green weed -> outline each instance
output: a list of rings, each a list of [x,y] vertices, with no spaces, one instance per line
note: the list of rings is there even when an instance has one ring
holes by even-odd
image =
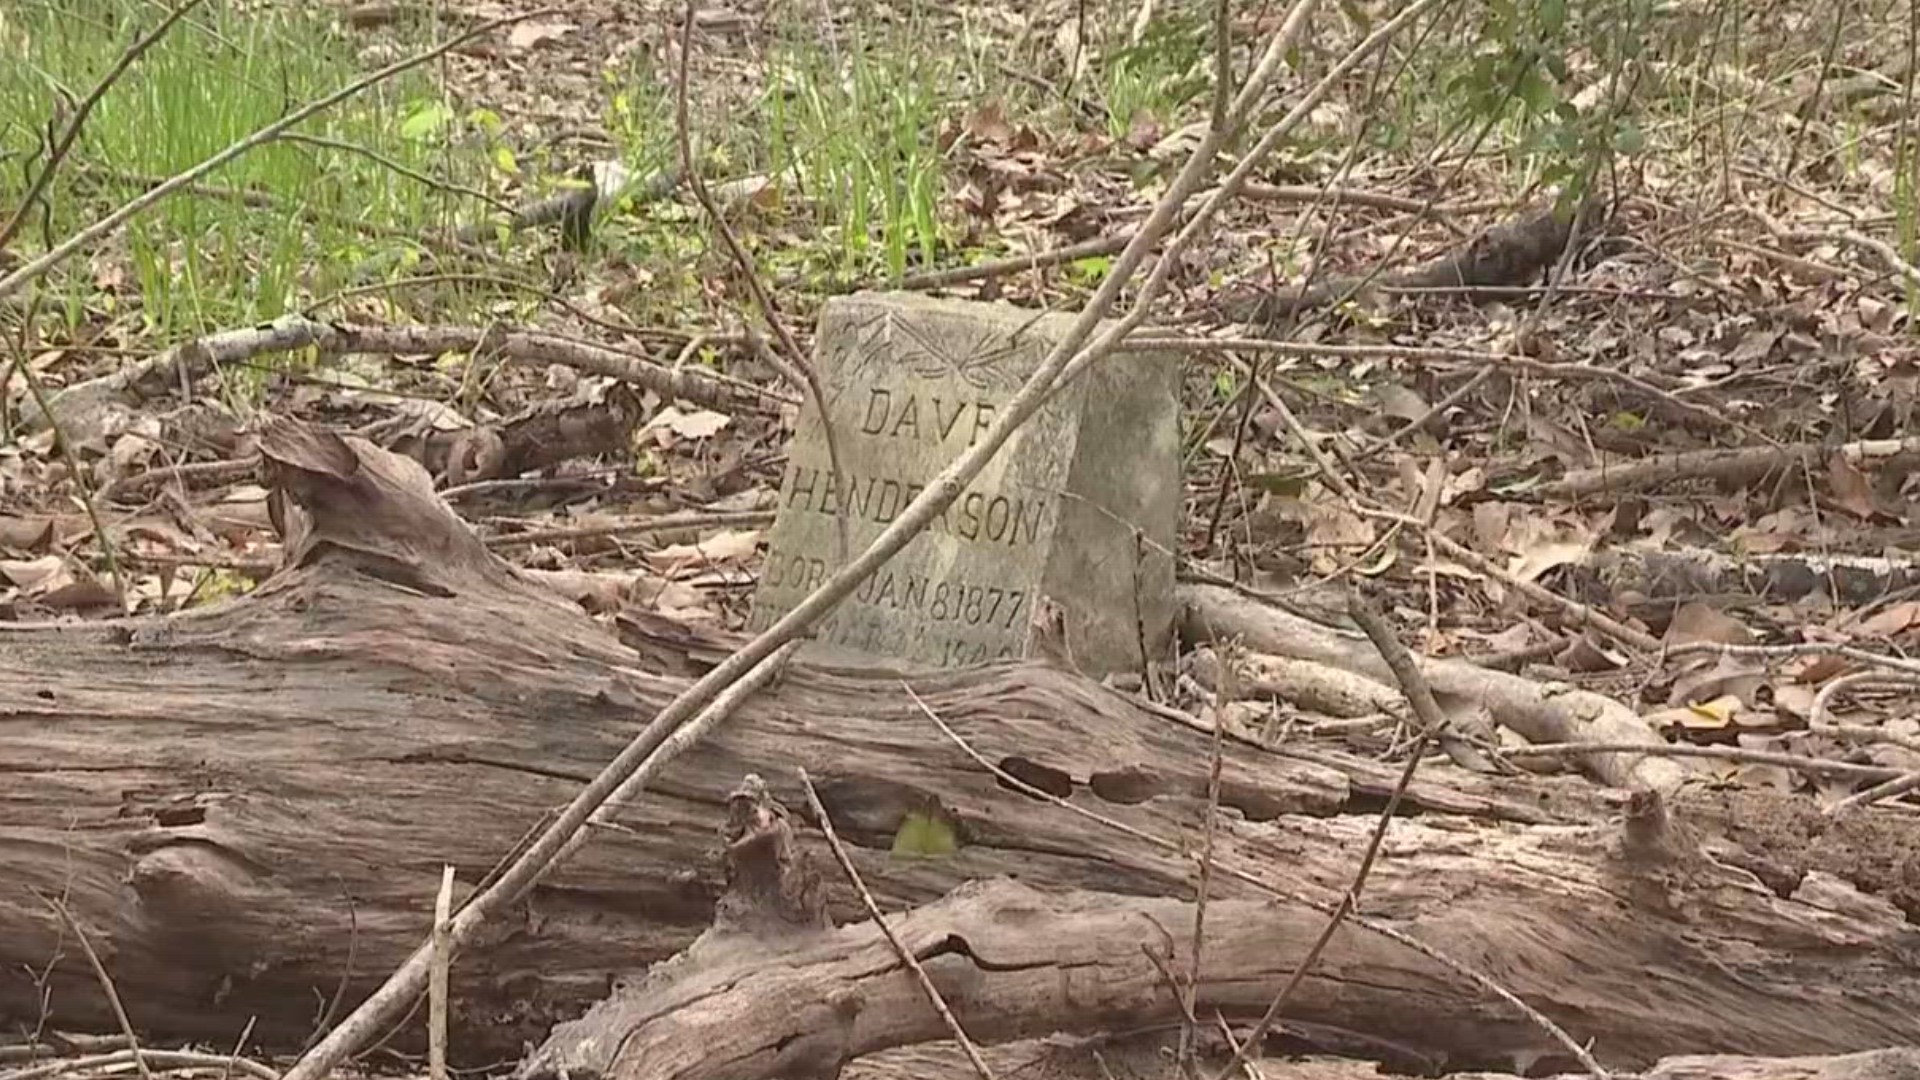
[[[69,321],[138,304],[139,329],[168,339],[269,319],[340,287],[367,256],[401,249],[389,268],[409,265],[410,236],[481,213],[469,198],[422,184],[352,150],[288,141],[264,146],[134,221],[115,244],[48,287],[60,292]],[[218,0],[195,11],[134,65],[100,101],[49,195],[50,213],[16,242],[26,247],[53,242],[156,181],[185,169],[302,103],[349,82],[365,70],[321,7],[294,4],[244,11]],[[90,88],[132,38],[154,23],[156,8],[142,0],[105,0],[76,13],[70,4],[22,3],[0,12],[0,51],[23,60],[0,69],[0,207],[17,206],[28,181],[20,163],[40,158],[39,137],[49,119]],[[304,127],[305,133],[362,147],[421,173],[472,186],[486,186],[500,164],[486,132],[442,103],[425,74],[413,74],[375,88]]]
[[[772,59],[772,77],[758,108],[766,122],[768,171],[789,181],[816,215],[814,223],[834,271],[843,276],[904,275],[911,261],[932,263],[943,242],[939,208],[947,197],[943,163],[936,136],[948,104],[941,90],[951,62],[909,45],[854,38],[835,51],[814,43],[785,45]]]
[[[1099,72],[1109,134],[1116,138],[1125,136],[1137,119],[1149,119],[1170,130],[1182,122],[1182,113],[1209,90],[1212,80],[1210,44],[1211,30],[1204,19],[1190,12],[1151,21],[1138,41],[1110,51],[1100,59]]]

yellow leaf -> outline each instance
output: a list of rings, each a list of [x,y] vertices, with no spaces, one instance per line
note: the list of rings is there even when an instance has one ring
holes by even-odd
[[[915,810],[907,812],[896,835],[891,851],[893,857],[927,857],[953,854],[958,848],[957,836],[952,824],[937,806],[927,810]]]
[[[1698,728],[1716,729],[1728,726],[1740,708],[1742,702],[1736,697],[1727,695],[1702,703],[1687,703],[1685,716],[1680,719],[1682,726]]]

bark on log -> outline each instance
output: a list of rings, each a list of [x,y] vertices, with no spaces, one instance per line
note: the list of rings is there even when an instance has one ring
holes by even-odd
[[[1787,1058],[1717,1055],[1668,1057],[1642,1073],[1613,1072],[1613,1080],[1917,1080],[1920,1076],[1920,1049],[1892,1048],[1844,1055]],[[987,1049],[985,1057],[997,1076],[1025,1073],[1055,1080],[1110,1080],[1115,1076],[1160,1076],[1168,1067],[1158,1045],[1137,1046],[1147,1040],[1028,1040]],[[977,1080],[977,1075],[956,1046],[950,1043],[885,1052],[849,1067],[842,1080]],[[1385,1080],[1406,1075],[1374,1062],[1314,1055],[1260,1062],[1262,1080]],[[1447,1080],[1513,1080],[1513,1072],[1449,1072]],[[1543,1080],[1588,1080],[1584,1072],[1539,1078]]]
[[[65,897],[102,952],[138,1024],[160,1038],[229,1042],[254,1015],[256,1046],[298,1046],[345,977],[351,1005],[423,938],[443,861],[470,887],[687,683],[487,552],[433,494],[418,466],[360,443],[278,426],[263,439],[288,530],[289,568],[245,599],[169,619],[0,630],[0,1028],[34,1027],[47,990],[55,1023],[111,1028],[98,988],[37,893]],[[807,767],[885,902],[923,903],[972,878],[1011,875],[1034,884],[1153,895],[1188,891],[1185,865],[1002,788],[924,718],[894,680],[798,670],[674,766],[651,793],[530,898],[523,920],[464,957],[454,971],[456,1042],[472,1056],[513,1053],[601,995],[615,975],[675,953],[706,926],[718,887],[713,838],[725,797],[745,772],[761,772],[784,802],[797,805],[793,766]],[[919,681],[915,689],[977,748],[1042,785],[1165,836],[1198,826],[1210,741],[1088,681],[1039,665],[1005,665]],[[1225,763],[1225,802],[1253,821],[1377,804],[1394,782],[1391,767],[1326,755],[1307,760],[1236,746]],[[1524,787],[1427,783],[1413,793],[1428,810],[1531,821],[1554,816]],[[937,801],[960,824],[967,847],[951,859],[890,863],[886,852],[906,811]],[[689,639],[659,636],[648,653],[688,655]],[[858,910],[844,891],[834,897],[841,919]],[[34,977],[58,956],[44,987]]]
[[[289,567],[250,598],[172,619],[0,630],[0,1026],[57,1025],[111,1027],[90,973],[35,892],[63,896],[100,950],[137,1025],[155,1039],[229,1041],[254,1017],[254,1045],[279,1050],[302,1042],[343,978],[351,1005],[425,936],[441,863],[474,883],[686,682],[641,656],[697,657],[723,645],[658,637],[641,653],[494,558],[430,492],[421,468],[357,441],[277,424],[261,440],[288,534]],[[1615,853],[1618,827],[1596,822],[1599,798],[1577,782],[1473,777],[1443,768],[1418,781],[1369,890],[1368,913],[1487,971],[1623,1062],[1679,1051],[1843,1052],[1920,1038],[1917,942],[1898,909],[1824,874],[1774,873],[1777,895],[1720,863],[1683,854],[1647,867]],[[719,884],[715,831],[728,793],[751,771],[797,807],[792,766],[807,767],[868,880],[890,908],[932,901],[967,881],[1007,877],[1102,919],[1192,892],[1187,861],[1005,788],[929,724],[892,678],[798,669],[687,756],[612,830],[605,830],[453,968],[455,1044],[471,1060],[517,1051],[604,994],[611,980],[680,951],[709,923]],[[1161,837],[1194,836],[1202,816],[1210,738],[1087,681],[1038,664],[1010,664],[918,680],[915,690],[980,751],[1045,789]],[[1327,904],[1338,899],[1396,768],[1337,756],[1228,744],[1217,857]],[[1389,1002],[1456,1022],[1430,1024],[1346,1007],[1345,1027],[1406,1033],[1423,1051],[1455,1056],[1469,1034],[1483,1055],[1536,1045],[1530,1028],[1373,937],[1343,944],[1393,980],[1339,988],[1356,1006]],[[1216,873],[1216,904],[1250,913],[1244,959],[1283,956],[1320,918]],[[893,861],[886,852],[904,815],[935,801],[956,824],[964,846],[952,857]],[[1913,829],[1895,814],[1866,814],[1834,826],[1859,848],[1881,852],[1895,885],[1915,867]],[[828,899],[842,922],[857,910],[842,888]],[[1161,911],[1177,947],[1183,945],[1178,904]],[[1138,959],[1138,934],[1104,943]],[[1252,1001],[1273,987],[1209,991]]]
[[[1920,1038],[1920,1022],[1871,992],[1847,993],[1861,955],[1838,958],[1829,951],[1883,953],[1891,975],[1917,944],[1897,910],[1814,875],[1783,906],[1749,873],[1711,858],[1693,827],[1671,816],[1657,793],[1638,792],[1619,826],[1587,827],[1575,856],[1533,834],[1482,835],[1464,844],[1421,820],[1395,823],[1398,846],[1410,865],[1384,864],[1387,918],[1348,919],[1289,1000],[1283,1031],[1425,1076],[1465,1068],[1506,1068],[1523,1074],[1579,1064],[1553,1035],[1429,949],[1436,941],[1525,1000],[1542,1002],[1609,1066],[1644,1066],[1680,1047],[1782,1053],[1884,1046]],[[969,1037],[992,1044],[1059,1032],[1096,1033],[1175,1025],[1182,1013],[1173,979],[1194,969],[1193,902],[1038,889],[1005,880],[970,883],[934,903],[890,919],[898,948],[868,922],[829,931],[783,914],[750,931],[720,922],[686,951],[562,1026],[523,1065],[519,1080],[833,1080],[849,1062],[876,1052],[942,1040],[949,1027],[926,1003],[897,950],[911,952]],[[1196,1014],[1242,1020],[1257,1016],[1308,954],[1327,916],[1295,901],[1232,900],[1209,904]],[[1456,856],[1477,867],[1560,868],[1544,881],[1523,870],[1463,887],[1439,879],[1444,859]],[[782,854],[782,874],[741,873],[741,879],[817,881]],[[1898,989],[1867,980],[1905,1002],[1920,990],[1920,975],[1906,971]],[[1349,853],[1308,847],[1316,871],[1338,872],[1318,860]],[[1261,828],[1228,826],[1238,844],[1253,840]],[[1228,863],[1254,853],[1237,846]]]

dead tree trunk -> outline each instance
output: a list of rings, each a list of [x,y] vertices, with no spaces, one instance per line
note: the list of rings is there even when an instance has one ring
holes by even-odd
[[[642,656],[689,655],[684,643],[657,636],[638,650],[490,556],[430,491],[418,467],[354,441],[281,424],[263,442],[288,538],[289,567],[250,598],[167,620],[0,630],[0,1023],[110,1026],[94,978],[39,894],[63,897],[100,951],[137,1026],[155,1039],[230,1042],[253,1017],[255,1045],[287,1049],[369,989],[424,937],[442,862],[475,883],[686,683]],[[1593,792],[1570,782],[1492,781],[1456,772],[1421,780],[1369,891],[1369,913],[1490,973],[1622,1062],[1682,1051],[1841,1052],[1920,1038],[1920,955],[1899,910],[1824,876],[1785,899],[1703,855],[1648,868],[1623,854]],[[715,837],[726,795],[746,772],[760,772],[783,803],[799,807],[792,767],[806,766],[884,904],[926,904],[966,881],[1005,876],[1097,909],[1100,894],[1181,899],[1192,889],[1186,860],[1004,787],[937,732],[892,679],[796,669],[666,772],[656,788],[531,895],[518,918],[460,957],[454,972],[455,1045],[471,1059],[511,1053],[605,994],[612,980],[679,951],[708,924],[719,884]],[[1194,836],[1203,811],[1210,738],[1073,675],[1028,663],[919,679],[916,691],[975,748],[1040,787],[1162,837]],[[1231,745],[1219,856],[1323,903],[1340,896],[1392,772],[1378,764]],[[1410,1036],[1441,1057],[1542,1048],[1499,1003],[1470,997],[1454,977],[1372,941],[1326,986],[1390,976],[1405,993],[1360,993],[1343,1026]],[[1278,958],[1321,917],[1294,906],[1260,907],[1263,891],[1216,874],[1219,899],[1248,902],[1249,951],[1270,931]],[[963,847],[951,857],[896,861],[886,853],[905,814],[935,802],[956,823]],[[1886,844],[1912,844],[1903,826],[1868,816]],[[1065,998],[1062,1015],[1036,1014],[1026,1025],[1080,1026]],[[1143,939],[1115,933],[1102,946],[1137,958]],[[1404,1011],[1430,1008],[1459,1022],[1410,1025]],[[856,912],[843,889],[830,898],[840,921]]]

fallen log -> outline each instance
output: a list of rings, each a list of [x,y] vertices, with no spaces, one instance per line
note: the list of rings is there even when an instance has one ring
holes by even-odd
[[[1920,1074],[1920,1049],[1890,1048],[1851,1054],[1814,1057],[1761,1057],[1722,1055],[1691,1055],[1666,1058],[1642,1073],[1612,1072],[1612,1080],[1911,1080]],[[1159,1075],[1167,1066],[1156,1045],[1138,1046],[1147,1040],[1049,1040],[1029,1040],[988,1049],[986,1057],[997,1076],[1026,1072],[1061,1080],[1096,1080],[1115,1075]],[[843,1074],[844,1080],[976,1080],[977,1075],[952,1043],[883,1053],[858,1062]],[[1407,1074],[1376,1062],[1315,1055],[1264,1060],[1258,1067],[1262,1080],[1385,1080]],[[1448,1073],[1449,1080],[1513,1080],[1513,1071]],[[1574,1080],[1591,1075],[1585,1072],[1540,1078],[1544,1080]],[[1140,1067],[1126,1070],[1136,1060]]]
[[[724,641],[658,632],[634,647],[494,557],[432,493],[423,469],[362,442],[309,431],[298,455],[268,456],[289,565],[249,597],[173,618],[0,629],[0,1026],[113,1029],[94,977],[43,897],[60,897],[100,953],[137,1028],[154,1039],[230,1043],[251,1022],[255,1047],[290,1050],[365,994],[425,936],[442,863],[469,889],[625,742]],[[1674,1051],[1842,1052],[1920,1038],[1920,978],[1902,908],[1825,873],[1773,873],[1763,888],[1723,851],[1645,867],[1620,854],[1603,795],[1570,779],[1488,778],[1437,765],[1416,782],[1369,891],[1369,915],[1485,971],[1621,1062]],[[1180,948],[1192,861],[1010,789],[937,731],[892,676],[797,668],[663,773],[661,780],[453,965],[453,1047],[468,1062],[513,1055],[604,995],[613,981],[680,952],[708,925],[722,885],[713,832],[741,775],[759,772],[784,804],[801,805],[793,769],[804,765],[868,881],[889,909],[934,902],[967,882],[1014,877],[1047,909],[1122,920],[1149,900]],[[1005,664],[914,680],[914,691],[987,760],[1075,805],[1172,841],[1195,838],[1204,814],[1211,737],[1190,722],[1043,664]],[[1277,905],[1248,876],[1325,906],[1338,901],[1397,767],[1321,752],[1227,743],[1217,857],[1214,903],[1245,914],[1246,986],[1208,989],[1223,1004],[1263,999],[1288,949],[1323,916],[1293,903]],[[1393,980],[1338,989],[1346,1029],[1406,1034],[1420,1051],[1452,1058],[1536,1047],[1531,1026],[1398,946],[1350,929],[1348,948]],[[960,849],[949,857],[896,859],[888,851],[907,814],[935,807],[954,824]],[[1850,842],[1911,859],[1912,829],[1895,814],[1848,818]],[[829,879],[828,911],[842,923],[858,911],[845,885]],[[1698,825],[1728,817],[1714,795],[1684,813]],[[1140,937],[1117,932],[1099,945],[1138,960]],[[1076,1028],[1075,1017],[1035,1011],[1022,1025]],[[1028,924],[1035,933],[1067,932],[1052,916]],[[1019,928],[989,913],[997,943]],[[1238,970],[1222,955],[1206,974]]]
[[[336,996],[356,1001],[424,936],[440,865],[451,862],[470,888],[686,684],[577,609],[492,556],[430,490],[422,469],[361,441],[316,439],[315,455],[335,454],[351,485],[282,466],[276,500],[291,565],[247,598],[171,618],[0,629],[0,869],[0,1025],[33,1029],[45,1006],[58,1024],[111,1028],[98,986],[39,895],[64,897],[104,957],[138,1024],[163,1038],[229,1041],[252,1019],[259,1045],[299,1046]],[[520,924],[502,927],[455,970],[459,1043],[474,1056],[510,1052],[599,996],[616,973],[671,955],[706,925],[718,887],[709,849],[716,809],[744,771],[759,771],[791,802],[794,765],[808,767],[888,904],[925,902],[972,878],[1011,875],[1038,885],[1154,895],[1188,891],[1183,861],[1121,842],[1095,824],[1010,795],[931,725],[894,678],[795,670],[769,695],[669,769],[658,787],[531,896]],[[1199,824],[1206,785],[1208,736],[1165,721],[1092,682],[1038,664],[1011,664],[915,681],[916,691],[973,745],[1042,785],[1169,836]],[[1363,761],[1293,760],[1237,746],[1227,759],[1223,800],[1253,821],[1291,813],[1336,814],[1353,799],[1375,804],[1392,785],[1392,769]],[[907,812],[938,804],[959,824],[965,846],[954,858],[893,864],[886,853]],[[1412,794],[1436,810],[1540,821],[1552,813],[1486,784],[1474,790],[1429,783]],[[648,653],[688,655],[685,629],[655,638]],[[857,910],[844,890],[834,897],[841,918]]]
[[[1634,887],[1621,877],[1611,915],[1591,906],[1611,889],[1604,876],[1476,897],[1465,882],[1440,883],[1418,898],[1404,879],[1383,907],[1500,975],[1509,988],[1559,1017],[1611,1067],[1644,1067],[1688,1044],[1771,1054],[1908,1044],[1920,1037],[1920,1020],[1899,1011],[1915,1004],[1920,978],[1893,972],[1899,1006],[1867,989],[1843,991],[1850,963],[1790,954],[1814,942],[1721,941],[1724,953],[1689,943],[1629,896]],[[726,938],[705,940],[662,979],[622,990],[580,1020],[563,1025],[530,1061],[529,1080],[587,1076],[608,1080],[763,1080],[774,1077],[832,1077],[844,1062],[880,1049],[943,1040],[949,1033],[870,922],[747,949]],[[1194,905],[1188,901],[1034,889],[1011,881],[974,883],[891,922],[971,1038],[987,1043],[1069,1032],[1121,1031],[1178,1020],[1166,973],[1189,970]],[[1542,1030],[1423,956],[1364,930],[1345,926],[1289,1003],[1288,1022],[1427,1075],[1462,1069],[1563,1070],[1579,1067]],[[1232,899],[1208,906],[1198,1014],[1245,1022],[1260,1014],[1320,930],[1317,916],[1283,904]],[[1791,970],[1763,970],[1747,947],[1756,946]],[[1697,912],[1706,938],[1706,919],[1732,915],[1736,905]],[[1849,923],[1829,944],[1867,929],[1866,922]],[[1705,891],[1739,886],[1700,878]],[[1433,855],[1440,837],[1415,841]],[[1593,920],[1575,925],[1576,906]],[[1448,904],[1471,909],[1449,917]]]

